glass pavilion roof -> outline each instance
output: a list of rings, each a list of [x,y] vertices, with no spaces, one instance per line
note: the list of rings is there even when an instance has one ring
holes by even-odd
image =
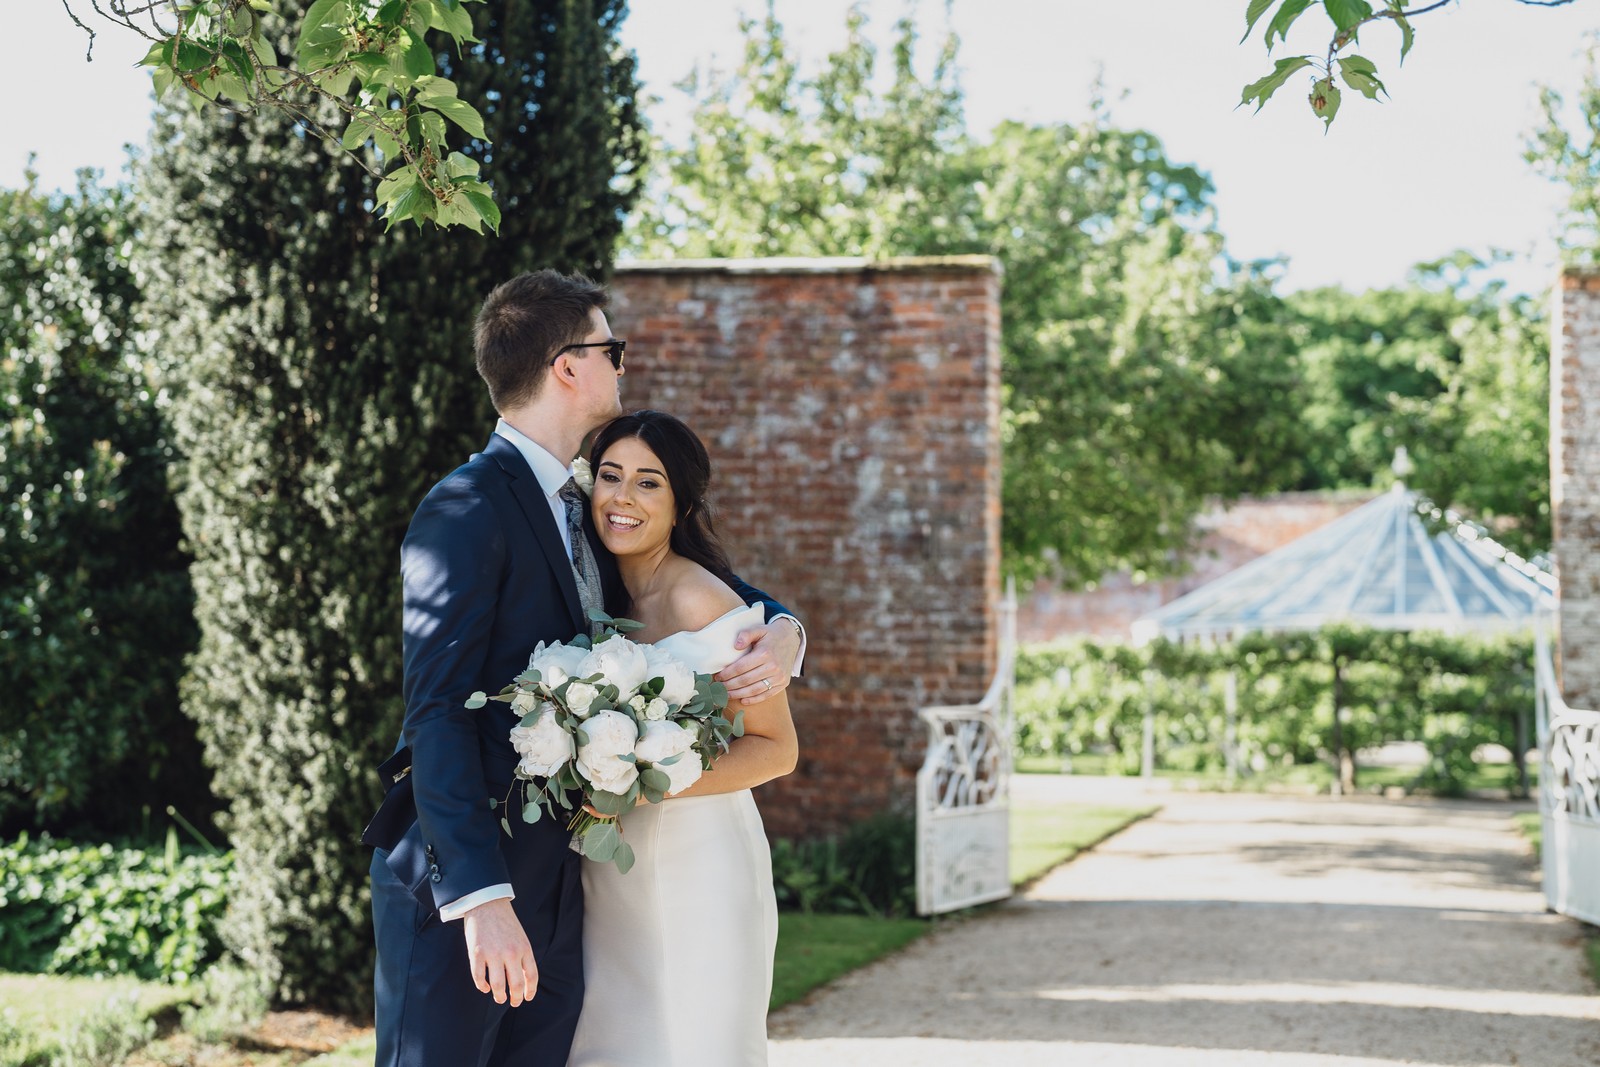
[[[1504,550],[1475,526],[1444,515],[1446,528],[1430,535],[1422,519],[1417,496],[1397,483],[1394,489],[1327,525],[1249,563],[1139,619],[1133,626],[1134,640],[1228,637],[1248,632],[1315,629],[1328,622],[1345,621],[1396,630],[1479,631],[1512,630],[1530,626],[1536,614],[1554,609],[1554,581],[1543,568]]]

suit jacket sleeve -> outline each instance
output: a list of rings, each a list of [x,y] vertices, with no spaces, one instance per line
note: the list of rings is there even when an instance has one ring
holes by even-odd
[[[769,622],[780,615],[789,615],[798,619],[792,612],[765,592],[750,585],[736,575],[733,578],[732,589],[748,605],[763,604],[765,611],[765,618]]]
[[[480,685],[496,614],[507,551],[502,526],[493,503],[467,479],[453,479],[437,485],[417,510],[403,544],[405,741],[411,748],[417,818],[424,845],[431,850],[434,902],[439,907],[484,887],[511,881],[499,847],[500,826],[496,813],[490,809],[480,749],[478,717],[486,711],[465,709],[464,702]]]

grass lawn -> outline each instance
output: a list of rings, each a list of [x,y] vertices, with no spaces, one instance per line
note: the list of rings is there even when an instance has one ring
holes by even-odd
[[[129,978],[108,979],[46,975],[0,973],[0,1011],[11,1010],[18,1024],[30,1029],[45,1029],[94,1009],[112,997],[138,996],[141,1006],[151,1015],[188,998],[184,989],[164,984],[142,982]]]
[[[1010,878],[1014,886],[1025,884],[1083,850],[1155,811],[1155,806],[1123,807],[1076,804],[1049,806],[1013,806],[1011,816]]]
[[[896,950],[930,930],[932,924],[916,918],[884,919],[855,915],[809,914],[785,912],[779,915],[779,934],[770,1007],[775,1008],[795,1000],[841,975]]]

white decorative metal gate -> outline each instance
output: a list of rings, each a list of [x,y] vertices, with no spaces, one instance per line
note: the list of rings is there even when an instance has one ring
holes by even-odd
[[[917,904],[920,915],[937,914],[1007,897],[1012,893],[1009,872],[1009,779],[1012,767],[1012,704],[1014,683],[1016,598],[1010,587],[999,609],[1000,639],[996,674],[983,699],[975,705],[925,707],[918,712],[929,728],[928,752],[917,779]]]
[[[1550,909],[1590,923],[1600,924],[1600,711],[1570,709],[1557,685],[1547,636],[1541,632],[1536,643],[1537,733],[1540,755],[1540,804],[1542,820],[1543,889]]]

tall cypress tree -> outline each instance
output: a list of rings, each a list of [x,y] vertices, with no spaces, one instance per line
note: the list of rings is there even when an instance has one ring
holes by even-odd
[[[499,236],[399,227],[387,234],[368,210],[372,181],[360,166],[273,114],[249,116],[175,108],[158,116],[153,148],[140,174],[153,319],[176,393],[174,421],[185,462],[180,501],[191,550],[201,639],[185,685],[185,708],[199,724],[237,857],[237,880],[226,935],[235,953],[274,983],[280,1000],[357,1011],[369,1008],[372,947],[361,827],[382,794],[373,769],[395,743],[402,717],[398,548],[412,511],[430,484],[483,444],[493,415],[471,362],[471,323],[484,294],[517,272],[545,265],[604,276],[635,185],[643,134],[635,109],[634,59],[617,44],[625,0],[492,0],[471,7],[481,44],[461,59],[441,53],[438,65],[480,107],[491,143],[461,146],[480,161],[505,214]]]

